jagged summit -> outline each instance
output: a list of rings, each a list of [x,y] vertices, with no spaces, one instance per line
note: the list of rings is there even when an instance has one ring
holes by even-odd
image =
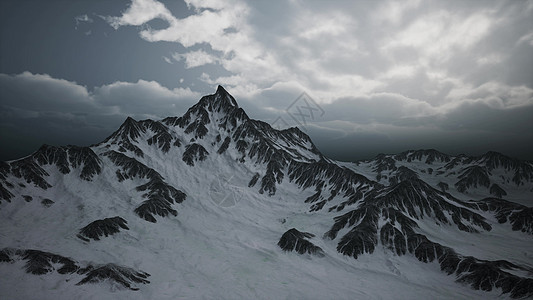
[[[130,116],[128,116],[124,122],[114,134],[109,138],[108,139],[120,136],[123,138],[129,138],[134,140],[135,139],[139,137],[141,132],[143,130],[139,125],[139,123]]]
[[[233,96],[228,93],[221,85],[218,85],[215,95],[215,101],[228,101],[230,105],[237,107],[239,106]]]
[[[223,111],[227,113],[230,113],[236,109],[239,109],[237,102],[232,95],[229,94],[223,87],[219,85],[215,93],[215,94],[208,95],[201,98],[199,102],[191,108],[197,109],[197,105],[205,109],[212,111]]]
[[[422,161],[424,159],[425,163],[430,164],[436,161],[444,162],[448,162],[450,159],[449,155],[443,153],[434,149],[423,149],[421,150],[410,150],[406,151],[394,156],[395,160],[405,160],[409,162],[416,160]]]
[[[511,169],[520,168],[521,162],[517,159],[512,158],[495,151],[489,151],[482,155],[478,159],[479,163],[484,163],[486,167],[490,170],[500,167],[507,169]]]

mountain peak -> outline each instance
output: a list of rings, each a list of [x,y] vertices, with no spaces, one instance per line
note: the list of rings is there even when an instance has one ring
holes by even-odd
[[[521,162],[514,158],[509,157],[498,152],[490,151],[479,157],[478,161],[485,164],[489,171],[499,167],[502,167],[506,169],[516,169],[523,165],[526,166]]]
[[[238,105],[236,101],[233,96],[232,96],[220,85],[218,85],[215,95],[215,101],[220,101],[224,103],[224,104],[228,104],[234,107],[238,107]]]
[[[219,85],[218,86],[216,92],[216,94],[228,94],[228,93],[224,88],[223,86]]]

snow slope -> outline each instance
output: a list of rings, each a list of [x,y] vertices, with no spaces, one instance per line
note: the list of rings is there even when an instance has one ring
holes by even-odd
[[[454,158],[432,152],[380,157],[372,161],[352,163],[333,162],[322,155],[307,136],[296,128],[279,131],[262,122],[250,119],[226,91],[220,86],[215,94],[204,97],[181,117],[173,117],[158,121],[129,119],[103,143],[86,148],[71,146],[60,147],[44,146],[29,157],[0,164],[0,298],[7,299],[337,299],[489,298],[531,297],[533,293],[532,211],[531,204],[532,175],[529,162],[507,161],[493,153],[481,158],[461,158],[453,167],[445,168]],[[468,194],[458,192],[455,185],[464,168],[478,166],[487,172],[490,184],[497,183],[513,202],[490,198],[485,185],[467,186]],[[478,171],[464,181],[480,182]],[[448,190],[440,191],[439,182],[448,183]]]

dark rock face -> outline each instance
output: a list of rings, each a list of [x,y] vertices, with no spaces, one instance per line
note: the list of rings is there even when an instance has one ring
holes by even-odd
[[[194,143],[186,146],[186,150],[183,154],[182,160],[188,164],[188,165],[193,166],[195,161],[202,161],[206,159],[209,154],[209,152],[202,146],[198,144]]]
[[[472,166],[464,169],[461,175],[459,175],[459,181],[455,183],[455,186],[458,191],[462,193],[467,191],[468,188],[473,187],[483,186],[488,188],[490,184],[489,174],[488,174],[487,170],[482,167],[478,166]]]
[[[195,132],[195,138],[202,138],[207,134],[208,130],[205,126],[201,121],[197,120],[189,125],[185,130],[184,132],[188,134]]]
[[[370,211],[361,218],[362,222],[351,229],[347,234],[342,237],[337,246],[337,251],[345,255],[352,256],[355,258],[364,253],[373,253],[377,243],[377,215],[375,211]]]
[[[171,207],[171,204],[183,202],[186,198],[186,194],[178,190],[161,180],[153,180],[136,188],[139,191],[147,191],[143,196],[149,199],[145,201],[135,209],[135,213],[145,220],[155,223],[157,219],[152,215],[158,215],[164,217],[168,216],[170,214],[177,217],[177,211]]]
[[[242,140],[238,140],[236,144],[236,149],[241,153],[244,155],[245,155],[246,150],[248,147],[248,143],[246,141]]]
[[[260,176],[260,175],[261,174],[258,173],[254,174],[254,175],[250,181],[248,185],[248,187],[254,187],[257,182]]]
[[[8,175],[10,171],[10,166],[7,162],[0,161],[0,202],[1,204],[1,200],[5,200],[10,203],[10,199],[14,198],[15,196],[8,189],[9,185],[13,185],[6,181]]]
[[[8,201],[6,202],[10,202],[12,201],[10,199],[14,198],[14,194],[12,194],[0,181],[0,204],[2,199]]]
[[[135,159],[127,156],[126,155],[116,151],[110,151],[103,154],[106,156],[116,165],[123,168],[122,170],[118,170],[116,174],[119,181],[121,181],[137,177],[140,178],[145,178],[152,179],[161,178],[161,175],[154,170],[141,163]]]
[[[142,127],[139,123],[130,117],[128,117],[125,122],[121,125],[119,129],[106,139],[103,143],[118,144],[120,152],[124,152],[129,151],[133,152],[136,156],[143,157],[144,154],[140,148],[133,143],[147,130]]]
[[[59,147],[44,145],[36,152],[31,156],[41,165],[56,165],[61,173],[65,174],[70,173],[71,167],[75,168],[82,167],[80,178],[88,181],[92,180],[93,176],[100,174],[101,170],[101,162],[97,155],[88,147],[69,146]]]
[[[509,157],[497,152],[490,151],[480,156],[482,157],[477,158],[477,164],[484,164],[489,171],[493,170],[500,167],[509,170],[515,170],[521,168],[522,162],[516,159]]]
[[[509,293],[512,298],[528,298],[533,296],[533,279],[529,278],[524,278],[505,272],[508,270],[520,270],[525,271],[525,269],[506,261],[489,261],[479,260],[472,257],[466,257],[458,264],[456,273],[458,282],[469,283],[473,289],[479,290],[490,291],[494,288],[501,288],[503,293]]]
[[[172,140],[172,136],[167,132],[161,132],[163,133],[158,133],[153,136],[147,140],[148,145],[153,145],[151,144],[157,145],[159,149],[160,148],[162,152],[167,153],[170,149]],[[177,142],[177,146],[181,145],[179,144],[181,143]]]
[[[7,162],[1,161],[0,162],[0,179],[1,181],[5,181],[10,170],[10,166]]]
[[[143,196],[149,198],[135,209],[135,213],[147,221],[155,223],[156,221],[154,215],[165,217],[169,215],[177,216],[177,211],[171,207],[171,204],[183,202],[186,198],[186,194],[161,181],[157,182],[152,181],[144,185],[137,187],[137,190],[142,191],[148,191]]]
[[[41,188],[45,190],[52,187],[45,179],[44,177],[48,177],[49,175],[45,170],[38,165],[32,157],[28,157],[23,159],[15,161],[10,163],[11,172],[15,177],[23,179],[29,184],[32,183],[36,186]]]
[[[177,138],[176,139],[173,144],[173,145],[177,147],[181,147],[182,142],[181,139]]]
[[[224,153],[228,148],[230,143],[231,139],[230,137],[226,137],[224,140],[224,141],[218,150],[217,153],[220,154]]]
[[[415,221],[425,217],[430,217],[442,224],[455,224],[459,230],[470,232],[477,232],[481,229],[489,231],[491,227],[481,215],[462,207],[451,204],[447,199],[453,199],[451,195],[443,193],[434,189],[421,180],[411,180],[402,182],[394,186],[370,191],[356,209],[335,218],[335,222],[331,229],[324,236],[335,240],[339,231],[346,226],[353,227],[346,235],[342,237],[338,245],[337,250],[342,253],[356,258],[363,253],[372,253],[377,245],[379,232],[379,237],[384,245],[397,253],[405,253],[405,245],[408,241],[409,237],[415,235],[415,230],[418,226]],[[378,220],[382,220],[385,224],[380,228]],[[455,200],[459,204],[460,200]]]
[[[450,162],[450,157],[446,154],[442,153],[434,149],[428,149],[424,150],[411,150],[395,155],[395,159],[410,162],[414,160],[423,161],[427,164],[431,164],[436,161],[445,162]]]
[[[272,156],[267,165],[266,172],[261,181],[261,187],[259,191],[262,194],[265,190],[270,195],[274,195],[276,191],[276,183],[281,183],[284,177],[284,174],[282,170],[284,165],[284,161],[282,156],[278,152]]]
[[[321,160],[321,161],[308,163],[295,161],[292,161],[288,168],[289,180],[295,183],[300,187],[304,189],[310,187],[320,188],[322,185],[327,184],[329,192],[333,195],[342,195],[349,199],[341,204],[342,207],[353,204],[362,199],[365,192],[373,188],[381,187],[381,185],[368,179],[362,175],[356,173],[346,168]],[[311,209],[311,211],[321,210],[328,201],[332,199],[326,199],[315,204]],[[323,189],[322,193],[326,192]]]
[[[129,151],[133,152],[136,156],[142,157],[145,155],[140,148],[135,143],[139,141],[140,137],[145,134],[150,134],[151,136],[145,141],[150,145],[156,145],[163,153],[167,153],[170,149],[172,145],[180,147],[179,141],[173,141],[174,139],[169,132],[168,127],[164,125],[172,124],[174,118],[169,118],[165,119],[161,122],[150,120],[143,120],[138,122],[129,117],[121,126],[121,127],[103,142],[111,145],[115,144],[119,146],[119,151],[124,152]]]
[[[85,275],[85,277],[75,285],[80,285],[88,283],[94,283],[107,280],[117,283],[126,288],[133,290],[139,290],[132,284],[139,283],[146,284],[150,283],[147,279],[149,274],[141,271],[137,271],[131,268],[120,266],[113,264],[108,264],[101,266],[95,266],[91,264],[83,267],[77,262],[70,258],[47,252],[36,250],[26,250],[6,248],[0,250],[0,262],[13,262],[19,260],[26,260],[25,268],[26,272],[36,275],[43,275],[55,271],[60,274],[69,274],[76,273]]]
[[[292,128],[281,131],[274,130],[268,123],[255,120],[248,119],[235,129],[232,136],[234,141],[249,139],[255,141],[248,147],[248,157],[258,163],[266,163],[270,162],[271,158],[276,158],[279,163],[285,164],[287,161],[295,159],[306,161],[313,161],[314,159],[303,154],[295,149],[301,149],[317,157],[321,157],[321,155],[307,135],[296,128]],[[244,151],[247,145],[242,143],[239,151]]]
[[[42,200],[41,203],[43,206],[47,207],[51,207],[55,202],[50,199],[46,198]]]
[[[136,177],[150,179],[147,183],[137,187],[136,190],[145,192],[142,196],[148,199],[135,209],[136,214],[147,221],[155,223],[156,221],[154,215],[165,217],[169,215],[177,216],[177,211],[171,207],[172,204],[183,202],[186,198],[186,194],[165,182],[163,178],[159,173],[136,160],[116,151],[110,151],[104,154],[113,162],[122,169],[117,170],[117,176],[120,181]]]
[[[491,198],[487,198],[479,201],[472,201],[467,204],[471,207],[484,211],[489,211],[494,213],[499,223],[503,223],[510,222],[514,231],[521,231],[529,234],[533,234],[533,208],[524,206],[519,204],[501,199]]]
[[[0,262],[12,262],[16,260],[26,260],[25,268],[26,272],[36,275],[42,275],[51,272],[55,270],[61,274],[74,273],[80,269],[72,259],[51,253],[37,250],[24,250],[5,248],[0,251]]]
[[[115,282],[131,290],[138,290],[140,289],[131,285],[137,283],[147,284],[151,282],[146,279],[151,275],[141,271],[137,271],[131,268],[120,266],[113,264],[106,264],[106,265],[93,268],[87,272],[86,277],[81,280],[77,285],[81,285],[89,283],[98,283],[107,280]]]
[[[501,187],[496,184],[492,184],[489,190],[491,195],[493,195],[498,198],[502,198],[503,196],[507,195],[506,191],[501,188]]]
[[[285,251],[295,251],[300,254],[306,254],[304,253],[313,254],[319,256],[324,256],[323,250],[319,247],[308,241],[307,239],[314,237],[314,235],[310,233],[305,232],[301,232],[293,228],[283,234],[277,245]]]
[[[530,162],[526,162],[503,155],[497,152],[490,151],[475,160],[476,164],[485,166],[489,172],[497,168],[502,168],[508,171],[515,171],[512,179],[517,186],[522,185],[526,182],[530,182],[533,181],[533,164]]]
[[[31,183],[40,188],[45,190],[53,186],[44,179],[50,175],[40,166],[47,165],[55,165],[61,174],[66,174],[70,173],[72,168],[81,168],[80,178],[87,181],[91,181],[94,176],[101,173],[101,161],[95,153],[88,147],[67,146],[59,147],[44,145],[31,155],[25,158],[8,163],[1,161],[0,168],[0,199],[8,201],[14,197],[13,193],[7,188],[12,184],[6,181],[8,175],[11,174],[17,178],[23,179],[29,184]],[[22,187],[26,187],[20,184]]]
[[[389,222],[388,222],[380,229],[380,237],[381,243],[387,247],[390,250],[394,252],[398,255],[405,255],[407,250],[404,235],[402,232]]]
[[[284,170],[292,161],[296,161],[312,162],[323,157],[307,135],[296,128],[292,128],[280,131],[273,129],[268,123],[249,119],[246,115],[238,121],[232,135],[232,139],[236,142],[236,148],[242,155],[239,161],[244,162],[246,157],[258,164],[266,164],[267,169],[261,180],[260,193],[266,193],[269,195],[274,195],[276,191],[276,185],[281,183],[284,177]],[[245,140],[251,140],[251,143],[246,142]]]
[[[397,169],[396,165],[396,161],[391,157],[384,154],[380,154],[376,157],[375,162],[373,167],[373,171],[378,173],[379,176],[384,171],[393,171]]]
[[[439,182],[437,185],[441,190],[443,192],[447,191],[449,189],[449,185],[448,184],[443,182]]]
[[[68,146],[68,154],[71,165],[75,168],[83,166],[80,174],[80,178],[87,181],[91,181],[94,176],[100,174],[102,169],[102,163],[99,157],[93,152],[91,148],[87,147]]]
[[[305,203],[314,203],[323,198],[321,197],[322,191],[322,187],[320,186],[316,188],[316,193],[312,195],[307,198],[306,197]]]
[[[69,163],[67,159],[67,154],[65,150],[60,147],[56,147],[47,145],[43,145],[39,150],[31,156],[41,165],[56,165],[61,173],[66,174],[70,172]]]
[[[450,170],[462,164],[467,163],[471,160],[473,159],[471,158],[469,158],[463,155],[461,155],[454,158],[444,166],[445,171],[446,170]]]
[[[494,288],[501,288],[503,293],[509,293],[511,297],[516,298],[529,297],[533,296],[533,279],[520,277],[507,272],[507,270],[514,270],[529,271],[524,268],[503,260],[495,261],[480,260],[470,256],[463,256],[457,253],[452,249],[430,241],[426,238],[419,235],[410,239],[409,248],[409,252],[414,252],[415,257],[421,261],[426,262],[431,262],[436,259],[441,266],[441,270],[445,272],[449,275],[455,274],[458,282],[467,283],[474,289],[479,290],[490,291]]]
[[[417,173],[410,169],[404,166],[400,166],[397,170],[393,177],[392,174],[389,178],[390,185],[393,185],[403,181],[414,179],[418,179],[419,177]]]
[[[117,132],[116,132],[103,143],[108,142],[112,144],[117,144],[120,146],[119,151],[124,152],[127,150],[131,151],[136,155],[142,157],[144,155],[140,149],[133,142],[137,142],[141,135],[149,132],[152,136],[145,141],[150,145],[156,145],[163,153],[167,153],[170,149],[172,145],[179,147],[181,142],[178,140],[173,141],[174,139],[170,133],[168,128],[165,124],[172,124],[173,118],[168,118],[160,122],[151,120],[145,120],[137,122],[130,118],[129,117]]]
[[[107,218],[103,219],[94,221],[82,228],[77,236],[81,239],[88,242],[91,239],[96,240],[100,240],[100,237],[112,235],[119,232],[121,228],[126,230],[130,230],[127,226],[127,221],[121,217],[115,216],[117,217]]]

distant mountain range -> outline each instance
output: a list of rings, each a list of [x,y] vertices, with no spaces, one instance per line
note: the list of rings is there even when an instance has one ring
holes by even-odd
[[[490,152],[478,157],[452,156],[433,150],[416,150],[395,154],[381,154],[371,160],[352,162],[335,161],[322,155],[308,136],[296,127],[278,131],[265,122],[251,119],[226,90],[219,86],[215,94],[203,97],[181,117],[139,121],[129,118],[102,143],[88,147],[44,145],[30,156],[0,164],[0,275],[0,298],[82,298],[176,299],[181,298],[384,298],[481,298],[507,296],[514,298],[533,297],[533,163]]]

